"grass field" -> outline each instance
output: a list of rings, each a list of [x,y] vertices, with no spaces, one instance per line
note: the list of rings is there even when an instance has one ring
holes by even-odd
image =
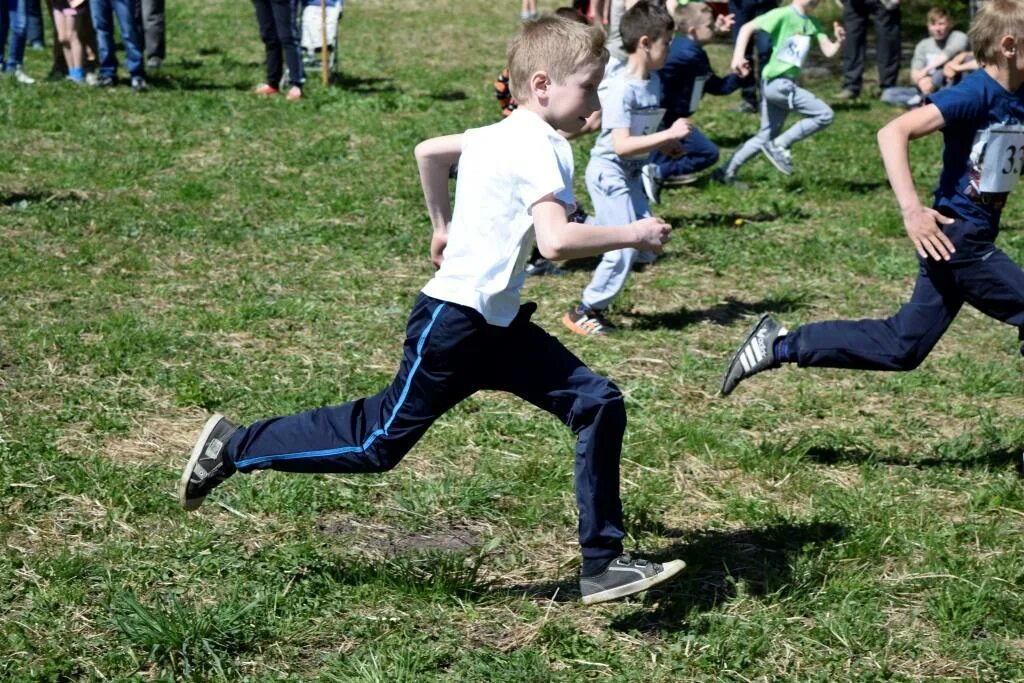
[[[630,548],[687,560],[688,570],[673,584],[625,602],[587,609],[578,602],[571,434],[554,419],[505,394],[475,395],[440,421],[397,469],[385,476],[298,476],[268,472],[231,478],[195,515],[180,511],[173,491],[188,450],[208,413],[217,409],[245,422],[374,393],[392,378],[410,304],[430,274],[428,225],[411,152],[416,141],[496,120],[490,85],[516,26],[516,2],[353,0],[342,25],[342,78],[328,91],[313,82],[303,103],[256,99],[246,91],[261,79],[261,47],[248,3],[185,0],[169,3],[169,60],[143,96],[46,82],[32,88],[0,84],[0,680],[170,680],[481,681],[1024,680],[1024,498],[1016,465],[1024,444],[1022,366],[1015,331],[966,309],[920,370],[902,375],[787,369],[749,380],[728,400],[715,396],[724,362],[758,313],[771,310],[787,325],[826,318],[886,316],[909,296],[916,265],[882,171],[873,132],[896,112],[870,100],[839,106],[834,126],[795,149],[796,175],[784,180],[761,158],[743,169],[749,190],[700,185],[667,192],[660,213],[678,227],[665,258],[635,277],[614,312],[627,330],[600,341],[570,337],[557,320],[587,282],[590,264],[571,264],[568,276],[530,280],[524,297],[540,304],[535,319],[624,390],[630,420],[622,469]],[[706,98],[695,122],[728,152],[756,130],[756,117],[730,112],[734,98]],[[912,147],[915,176],[923,195],[937,176],[941,140],[927,138]],[[1000,244],[1017,261],[1024,259],[1020,198],[1009,202]],[[575,142],[579,197],[588,204],[582,178],[590,140]],[[817,76],[808,86],[823,95],[839,89],[834,76]],[[44,75],[48,58],[30,52],[28,72]],[[728,47],[710,50],[722,70]]]

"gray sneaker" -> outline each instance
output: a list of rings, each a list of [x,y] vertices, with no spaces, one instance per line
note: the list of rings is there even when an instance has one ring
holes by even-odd
[[[212,489],[234,473],[234,469],[224,458],[224,449],[231,436],[237,431],[238,426],[223,416],[218,414],[208,419],[185,467],[178,488],[179,501],[183,508],[190,511],[198,508]]]
[[[603,573],[596,576],[580,578],[580,588],[582,595],[582,601],[586,606],[616,599],[640,592],[666,581],[681,571],[686,566],[682,560],[672,560],[663,564],[633,558],[628,554],[623,554],[611,562]]]
[[[728,396],[741,381],[753,375],[776,366],[773,350],[773,344],[778,337],[787,334],[788,330],[780,325],[768,314],[763,314],[757,323],[732,357],[727,367],[721,386],[721,395]]]
[[[793,174],[792,158],[789,150],[777,147],[773,141],[768,141],[762,146],[761,150],[776,169],[783,174],[788,176]]]
[[[645,194],[651,204],[660,204],[660,193],[662,184],[657,175],[657,166],[654,164],[646,164],[642,167],[641,174],[642,182]]]

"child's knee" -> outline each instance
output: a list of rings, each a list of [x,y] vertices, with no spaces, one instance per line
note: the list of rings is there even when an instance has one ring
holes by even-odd
[[[822,126],[829,126],[834,120],[834,111],[826,105],[823,105],[822,111],[816,116],[817,119]]]

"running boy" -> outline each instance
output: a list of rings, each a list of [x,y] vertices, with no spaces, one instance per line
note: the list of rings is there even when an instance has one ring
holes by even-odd
[[[549,334],[530,321],[535,304],[519,305],[525,262],[535,238],[546,257],[575,258],[620,248],[662,249],[671,227],[654,217],[611,228],[571,223],[565,218],[575,205],[572,189],[573,158],[570,145],[555,130],[575,131],[599,105],[596,92],[607,57],[602,30],[554,17],[526,23],[509,50],[512,92],[521,106],[500,123],[419,143],[416,154],[428,212],[434,228],[430,252],[438,270],[415,302],[409,318],[403,358],[393,383],[376,396],[239,427],[220,415],[209,419],[182,474],[178,499],[187,510],[196,509],[213,488],[234,473],[267,468],[295,472],[382,472],[394,468],[435,420],[460,401],[481,389],[509,391],[555,415],[577,434],[575,476],[583,566],[580,587],[584,603],[592,604],[636,593],[668,579],[684,567],[680,560],[657,564],[623,554],[624,531],[619,486],[620,449],[626,420],[623,397],[614,384],[592,371]],[[448,172],[457,159],[459,164],[454,215],[448,197]]]
[[[656,71],[665,63],[674,25],[672,18],[663,7],[647,0],[640,0],[623,15],[620,26],[623,46],[628,55],[626,66],[603,86],[600,97],[602,113],[601,128],[586,169],[586,184],[593,204],[596,225],[623,225],[651,215],[641,179],[642,168],[655,148],[677,156],[682,152],[679,140],[688,135],[689,127],[685,119],[678,120],[666,130],[657,131],[664,111],[660,108],[661,88]],[[605,335],[613,328],[604,316],[605,310],[623,288],[639,251],[633,246],[606,252],[583,293],[580,304],[573,306],[563,318],[563,324],[579,335]]]
[[[831,321],[804,325],[789,333],[766,314],[761,318],[728,364],[720,391],[727,396],[741,380],[784,363],[853,369],[903,371],[916,368],[931,351],[965,303],[998,320],[1020,328],[1024,325],[1024,271],[995,245],[1001,211],[1024,168],[1024,11],[1023,0],[990,0],[984,4],[968,34],[981,68],[956,85],[930,95],[927,105],[905,113],[882,128],[877,137],[886,172],[902,213],[905,229],[919,256],[919,271],[911,301],[885,320]],[[909,141],[943,129],[943,164],[931,209],[921,205],[913,183],[908,154]]]
[[[824,56],[830,58],[838,53],[846,34],[838,23],[834,23],[834,41],[828,38],[818,21],[808,15],[821,0],[794,0],[789,6],[776,8],[744,24],[737,37],[731,67],[737,74],[746,75],[751,70],[743,52],[753,33],[759,29],[771,34],[772,55],[763,72],[760,130],[737,150],[728,163],[716,177],[720,182],[733,183],[740,167],[759,152],[763,152],[774,167],[786,176],[793,173],[790,146],[830,125],[833,119],[833,110],[809,91],[796,85],[812,39],[816,39]],[[806,116],[782,133],[782,128],[791,110]]]
[[[740,88],[744,81],[737,74],[731,73],[724,78],[717,76],[712,69],[704,45],[711,41],[715,32],[728,33],[733,23],[733,15],[719,15],[716,19],[710,7],[705,2],[690,2],[679,6],[673,11],[676,35],[670,45],[668,59],[658,73],[663,89],[662,103],[666,111],[662,126],[667,127],[679,119],[689,119],[696,111],[703,94],[726,95]],[[673,159],[658,150],[652,153],[651,162],[643,167],[643,183],[647,198],[654,204],[660,203],[660,190],[663,185],[681,185],[695,181],[697,173],[714,165],[719,159],[719,148],[691,124],[689,134],[682,140],[682,156]]]

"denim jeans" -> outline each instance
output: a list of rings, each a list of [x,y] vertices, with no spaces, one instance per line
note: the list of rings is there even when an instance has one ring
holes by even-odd
[[[255,10],[261,38],[265,47],[267,74],[267,84],[278,87],[283,77],[284,64],[288,65],[290,85],[301,86],[305,80],[304,69],[302,61],[298,28],[296,24],[297,8],[297,0],[252,0]]]
[[[118,67],[114,34],[114,20],[115,16],[120,29],[122,40],[125,46],[126,66],[131,77],[141,77],[145,76],[140,33],[134,19],[138,0],[90,0],[91,17],[96,34],[101,77],[115,77]]]
[[[26,7],[26,39],[28,44],[35,45],[43,45],[45,41],[44,35],[45,31],[40,0],[27,0]]]
[[[4,71],[13,71],[23,64],[26,41],[26,0],[0,0],[3,8],[2,15],[0,19],[0,59],[4,65]],[[3,50],[5,44],[7,49]]]
[[[227,456],[239,473],[263,469],[310,473],[379,473],[393,469],[433,423],[448,410],[481,389],[509,392],[556,416],[576,434],[575,463],[576,500],[579,512],[579,539],[584,559],[614,558],[621,553],[624,534],[619,485],[620,450],[627,419],[622,394],[613,383],[591,370],[551,335],[529,320],[537,305],[526,303],[508,327],[492,326],[474,309],[420,295],[409,316],[402,359],[392,383],[378,394],[339,405],[256,422],[237,431],[227,443]]]

